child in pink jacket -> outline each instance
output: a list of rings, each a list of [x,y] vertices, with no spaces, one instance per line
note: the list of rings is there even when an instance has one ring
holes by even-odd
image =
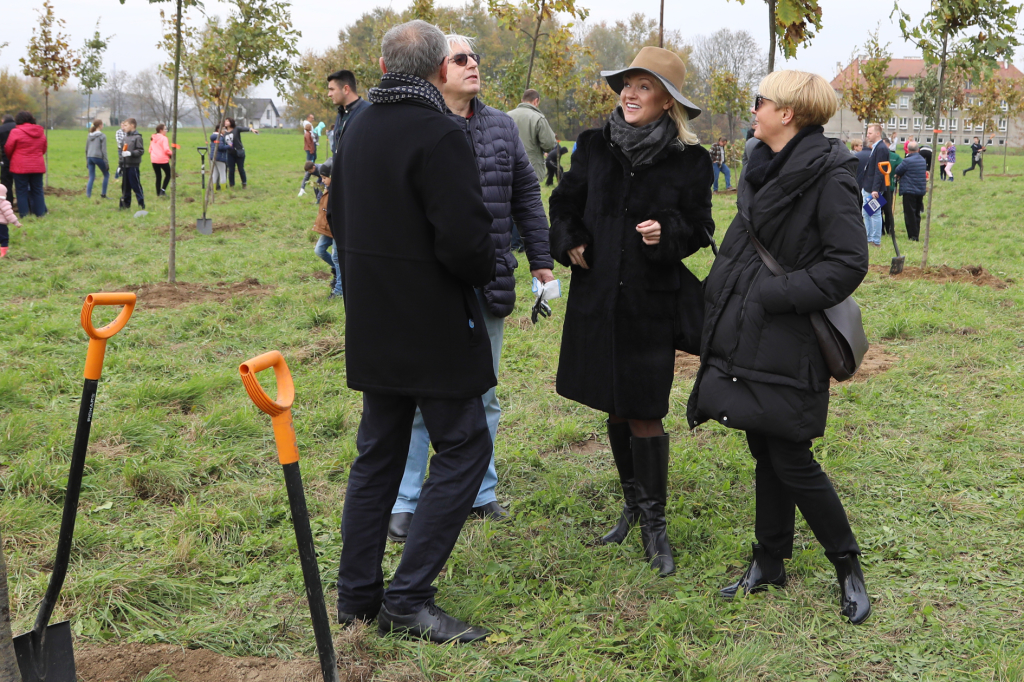
[[[149,149],[152,164],[156,177],[156,190],[157,196],[166,196],[166,189],[170,180],[170,163],[171,149],[167,138],[163,131],[167,128],[163,123],[156,126],[155,133],[151,138]],[[164,175],[161,185],[161,175],[162,171]]]
[[[7,189],[4,185],[0,184],[0,259],[7,255],[9,243],[9,234],[8,225],[13,224],[18,227],[22,226],[14,212],[10,203],[6,198],[7,193]]]

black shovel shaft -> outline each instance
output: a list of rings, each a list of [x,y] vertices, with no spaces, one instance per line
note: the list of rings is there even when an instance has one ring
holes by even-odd
[[[298,461],[282,465],[289,500],[311,618],[323,676],[324,682],[338,682],[336,657],[318,568]]]
[[[94,407],[98,384],[98,380],[85,379],[65,498],[56,556],[48,587],[41,604],[33,629],[37,635],[41,635],[49,622],[67,574],[82,482],[84,466],[90,434]]]

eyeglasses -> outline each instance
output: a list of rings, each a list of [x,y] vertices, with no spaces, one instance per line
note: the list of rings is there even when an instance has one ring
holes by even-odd
[[[755,96],[754,111],[758,111],[761,107],[762,103],[766,101],[772,102],[774,101],[759,94]]]
[[[449,58],[450,63],[454,63],[461,67],[465,67],[467,64],[469,59],[472,58],[478,66],[481,60],[481,55],[474,53],[458,53]]]

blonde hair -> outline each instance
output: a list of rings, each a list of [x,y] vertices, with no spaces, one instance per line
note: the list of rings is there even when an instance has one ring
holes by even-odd
[[[699,144],[699,138],[692,130],[689,125],[689,115],[683,105],[677,101],[673,99],[673,106],[668,112],[669,116],[676,125],[677,129],[677,137],[680,142],[685,145],[695,145]]]
[[[94,132],[104,124],[100,118],[96,118],[92,121],[92,125],[90,131],[90,132]]]
[[[766,99],[771,100],[778,108],[789,107],[794,111],[793,122],[799,128],[809,125],[825,125],[838,109],[838,99],[836,93],[825,79],[819,75],[793,70],[781,70],[769,74],[759,83],[759,93]]]
[[[862,148],[863,148],[863,140],[859,138],[855,138],[850,141],[850,143],[851,149],[858,146]]]

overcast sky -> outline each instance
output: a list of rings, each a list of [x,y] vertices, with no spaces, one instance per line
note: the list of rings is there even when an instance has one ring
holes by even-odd
[[[172,8],[172,3],[150,4],[145,0],[127,0],[123,6],[118,0],[53,0],[56,16],[66,19],[66,31],[77,48],[93,33],[97,19],[101,19],[101,34],[114,36],[106,53],[105,67],[134,72],[164,60],[164,55],[156,46],[161,32],[159,8]],[[882,41],[890,42],[893,56],[899,58],[916,55],[915,47],[900,40],[898,25],[889,20],[893,0],[820,0],[824,27],[809,48],[800,51],[793,61],[777,60],[777,68],[793,68],[815,72],[831,79],[837,73],[836,62],[846,62],[854,49],[865,41],[867,34],[880,20]],[[684,38],[711,33],[723,27],[748,30],[765,46],[766,5],[759,0],[748,0],[744,6],[735,1],[666,0],[665,28],[679,30]],[[404,10],[412,0],[325,0],[303,0],[292,7],[293,24],[302,34],[298,46],[299,50],[321,49],[336,43],[339,29],[349,25],[364,12],[385,4],[396,10]],[[10,43],[0,54],[0,66],[20,73],[18,58],[24,55],[41,0],[2,0],[4,6],[0,14],[0,43]],[[591,11],[589,22],[624,20],[630,12],[642,12],[657,18],[659,0],[576,0]],[[929,4],[928,0],[900,0],[901,7],[916,19],[922,16]],[[207,13],[226,15],[225,3],[206,0]],[[273,97],[274,89],[268,85],[260,88],[258,94]],[[462,1],[438,0],[439,5],[462,6]]]

